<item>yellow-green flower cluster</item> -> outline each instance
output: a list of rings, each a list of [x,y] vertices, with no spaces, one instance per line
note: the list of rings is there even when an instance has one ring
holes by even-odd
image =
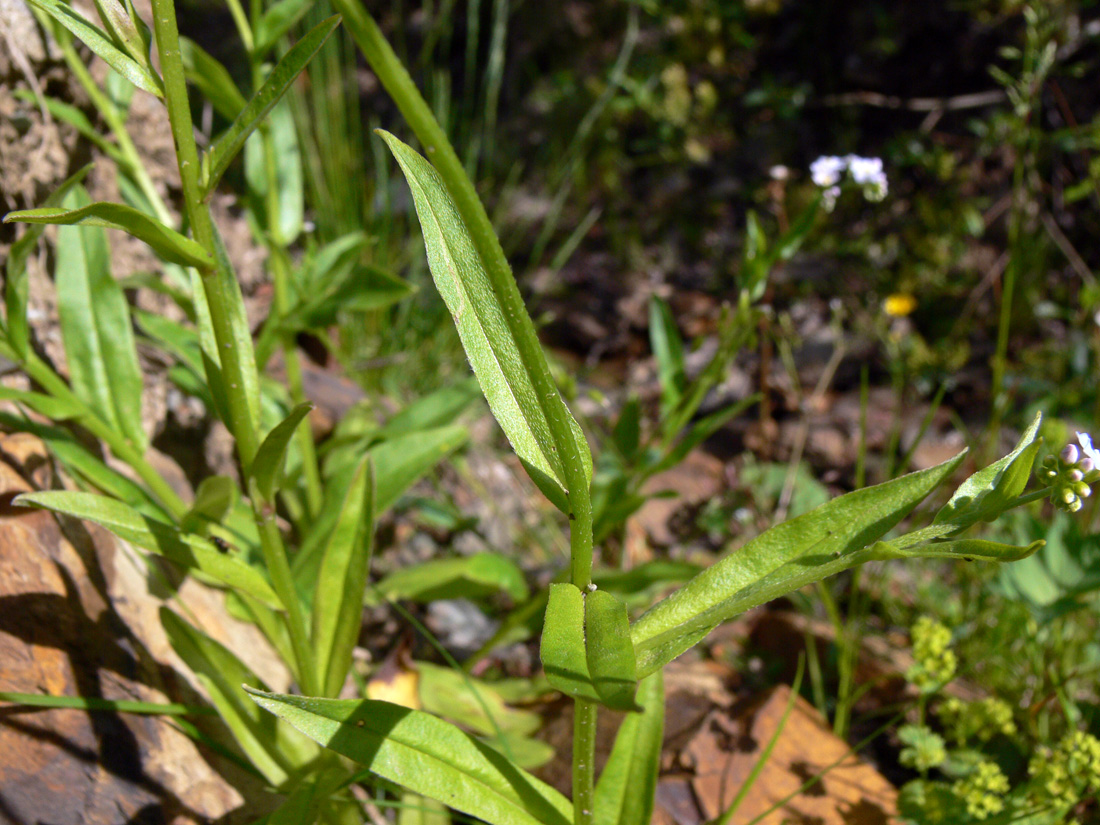
[[[957,660],[954,652],[949,647],[951,640],[951,632],[946,626],[928,617],[920,617],[911,629],[914,663],[907,672],[906,679],[923,693],[933,693],[953,678],[957,665]]]
[[[938,705],[936,712],[949,735],[960,746],[973,737],[985,743],[1000,733],[1009,737],[1018,731],[1014,720],[1011,706],[1002,699],[992,697],[970,702],[966,702],[950,696]]]
[[[899,753],[899,760],[901,764],[923,773],[942,764],[947,757],[947,753],[944,740],[925,725],[905,725],[899,729],[898,734],[899,740],[907,746]]]
[[[953,791],[965,804],[967,812],[972,819],[983,820],[1004,810],[1003,796],[1008,793],[1010,786],[1007,778],[997,764],[991,761],[984,761],[977,764],[974,771],[966,777],[955,782],[952,787]]]
[[[1029,761],[1029,773],[1035,780],[1041,793],[1054,805],[1068,807],[1074,804],[1087,794],[1100,793],[1100,739],[1083,731],[1075,731],[1068,734],[1052,749],[1044,747]]]

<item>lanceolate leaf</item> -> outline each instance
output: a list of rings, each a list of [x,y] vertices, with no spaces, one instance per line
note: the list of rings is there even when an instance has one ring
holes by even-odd
[[[104,31],[88,21],[66,3],[59,0],[30,0],[32,4],[44,11],[70,32],[123,77],[138,87],[163,99],[160,79],[143,67],[113,44],[110,37]]]
[[[386,702],[369,700],[351,701],[263,693],[248,689],[257,703],[282,718],[319,743],[365,766],[370,773],[493,825],[569,825],[572,821],[572,806],[559,792],[510,763],[498,752],[472,738],[453,725],[424,712],[412,710]]]
[[[679,402],[687,387],[683,346],[680,334],[668,304],[655,295],[650,300],[649,317],[651,346],[657,363],[661,390],[661,407],[663,413],[670,413]]]
[[[280,0],[268,7],[254,27],[254,38],[253,61],[262,58],[290,29],[304,14],[310,7],[308,0]]]
[[[30,225],[21,237],[11,245],[5,267],[5,298],[7,318],[7,340],[19,358],[27,358],[29,343],[29,329],[27,323],[28,280],[26,273],[26,264],[44,230],[44,225]],[[82,180],[92,168],[92,164],[88,164],[64,181],[45,201],[45,206],[55,206],[62,202],[70,190]]]
[[[233,123],[211,148],[204,161],[204,186],[206,193],[213,190],[248,137],[259,125],[320,48],[328,37],[340,22],[340,16],[333,16],[320,23],[300,39],[279,62],[262,86],[239,114]]]
[[[936,514],[934,524],[951,524],[962,530],[980,521],[991,521],[1002,513],[1027,485],[1035,458],[1042,442],[1038,435],[1041,418],[1040,412],[1022,436],[1012,452],[996,462],[970,476],[957,490],[948,503]]]
[[[372,460],[368,454],[362,461],[346,492],[343,506],[321,562],[312,607],[312,640],[316,650],[319,681],[327,695],[336,696],[343,686],[352,662],[352,654],[361,626],[363,600],[369,575],[374,517],[374,477]]]
[[[80,492],[49,491],[22,494],[13,501],[16,505],[39,507],[99,524],[126,541],[163,556],[187,571],[195,571],[243,592],[270,606],[280,606],[276,595],[259,571],[228,555],[224,555],[209,541],[196,535],[181,533],[172,526],[142,515],[126,504],[106,497]]]
[[[231,121],[237,117],[246,105],[246,101],[224,66],[190,39],[180,37],[180,51],[187,79],[190,83],[194,84],[219,114]]]
[[[900,548],[892,542],[878,542],[872,549],[875,560],[884,560],[900,558],[950,558],[971,561],[977,560],[1007,562],[1017,561],[1030,556],[1046,544],[1045,540],[1036,540],[1025,546],[1013,545],[978,539],[960,539],[946,541],[932,542],[911,547]]]
[[[109,250],[104,232],[98,227],[63,227],[58,232],[56,278],[59,318],[73,391],[116,431],[128,437],[141,452],[148,443],[141,422],[142,375],[137,359],[128,306],[122,290],[109,271]],[[71,191],[65,202],[70,207],[83,207],[88,199],[82,188]]]
[[[474,242],[439,174],[421,155],[388,133],[380,132],[397,160],[411,189],[421,224],[432,276],[456,324],[467,356],[493,413],[537,487],[562,511],[569,513],[568,488],[562,457],[558,455],[544,408],[514,338],[502,304],[494,290]],[[582,431],[571,416],[569,421],[585,467],[585,477],[590,483],[592,471],[591,457]]]
[[[242,690],[242,685],[266,689],[262,681],[233,653],[223,645],[193,627],[167,608],[161,608],[160,619],[173,649],[198,677],[222,719],[253,764],[274,785],[283,784],[297,760],[311,755],[312,745],[281,725],[274,724],[271,716],[262,713]]]
[[[437,463],[464,443],[469,434],[463,426],[453,425],[401,436],[374,446],[368,453],[375,468],[374,511],[380,513],[390,508],[410,486]],[[301,596],[307,603],[312,596],[322,553],[344,503],[344,494],[356,470],[356,464],[346,464],[326,474],[326,498],[321,511],[294,560],[292,570]]]
[[[102,22],[117,44],[147,73],[152,74],[148,61],[148,41],[128,12],[118,0],[94,0]]]
[[[638,703],[643,708],[642,712],[629,714],[623,719],[607,762],[600,776],[595,792],[593,821],[602,825],[649,825],[652,816],[661,754],[664,723],[664,691],[661,671],[656,671],[640,683],[637,698]]]
[[[491,553],[480,553],[467,557],[431,560],[424,563],[400,569],[388,575],[376,584],[375,589],[388,600],[410,600],[422,603],[451,598],[477,598],[505,591],[516,603],[525,600],[529,594],[522,572],[512,560],[504,556]]]
[[[99,202],[73,209],[47,207],[10,213],[3,218],[5,223],[16,221],[41,224],[96,226],[124,231],[145,242],[166,261],[186,266],[209,269],[213,264],[211,256],[196,242],[165,226],[158,221],[131,207],[121,204]]]
[[[753,607],[850,567],[878,557],[872,546],[954,471],[966,453],[939,465],[877,486],[849,493],[770,529],[696,576],[679,590],[646,612],[632,627],[639,678],[648,675],[693,646],[719,624]]]
[[[209,476],[200,482],[192,505],[181,521],[181,529],[187,532],[203,533],[213,523],[222,521],[234,506],[239,498],[239,491],[235,481],[227,476]]]
[[[313,404],[303,403],[292,409],[288,416],[268,433],[258,450],[249,474],[254,478],[261,494],[267,501],[272,501],[277,487],[278,477],[282,469],[288,444],[297,428],[313,408]]]
[[[0,400],[7,400],[22,403],[54,421],[61,421],[78,417],[86,412],[85,408],[77,402],[68,401],[38,392],[18,390],[0,385]]]

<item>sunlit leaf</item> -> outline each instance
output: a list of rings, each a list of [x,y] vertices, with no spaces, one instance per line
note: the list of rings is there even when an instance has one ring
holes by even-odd
[[[210,540],[191,534],[182,533],[172,526],[142,515],[128,505],[116,500],[88,493],[61,491],[23,493],[14,500],[15,505],[38,507],[100,524],[123,540],[163,556],[186,571],[196,571],[212,579],[248,594],[265,604],[279,606],[275,593],[259,571],[218,550]]]
[[[165,260],[182,265],[208,269],[213,265],[213,258],[198,243],[165,226],[155,219],[133,208],[122,204],[98,202],[76,208],[44,207],[36,209],[8,213],[4,218],[5,223],[16,221],[30,223],[72,226],[81,225],[121,230],[145,242]]]
[[[215,188],[236,155],[240,151],[249,135],[257,128],[320,48],[328,37],[340,22],[340,16],[332,16],[314,27],[295,44],[279,62],[258,91],[240,112],[229,128],[216,141],[204,159],[204,189],[208,193]]]
[[[258,704],[284,719],[320,744],[366,767],[373,774],[493,825],[569,825],[572,821],[572,806],[559,792],[508,762],[500,753],[470,737],[455,726],[432,715],[385,702],[372,700],[350,701],[264,693],[248,689]]]
[[[565,469],[554,442],[543,403],[511,329],[503,303],[495,291],[474,242],[440,175],[423,157],[389,133],[380,133],[397,160],[411,189],[421,224],[432,276],[456,324],[464,349],[494,415],[535,484],[562,512],[570,512]],[[580,455],[567,458],[583,462],[586,478],[590,483],[592,471],[591,457],[583,433],[570,415],[569,420]]]

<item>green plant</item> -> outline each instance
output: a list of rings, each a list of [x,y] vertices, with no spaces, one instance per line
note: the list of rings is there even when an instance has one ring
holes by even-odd
[[[912,628],[914,665],[905,676],[918,691],[917,720],[898,730],[898,737],[904,746],[899,757],[903,765],[919,772],[920,778],[905,783],[899,796],[899,810],[905,822],[920,825],[939,823],[1066,822],[1084,801],[1100,793],[1100,740],[1088,732],[1076,730],[1064,719],[1058,719],[1061,734],[1051,737],[1052,746],[1033,741],[1033,736],[1016,725],[1012,703],[992,695],[968,702],[944,693],[955,676],[951,632],[946,626],[922,616]],[[932,701],[940,732],[935,731],[925,712]]]
[[[5,220],[62,225],[62,329],[71,368],[67,382],[33,352],[26,325],[25,256],[36,230],[10,258],[1,354],[19,364],[39,389],[2,393],[43,415],[87,429],[138,475],[139,483],[126,479],[56,428],[14,421],[41,434],[86,489],[27,493],[16,502],[98,522],[133,544],[168,559],[177,570],[228,589],[234,610],[259,626],[288,665],[303,695],[274,694],[233,655],[167,607],[160,617],[178,654],[196,671],[250,766],[287,797],[280,815],[292,820],[354,821],[360,813],[348,786],[365,781],[405,789],[490,823],[646,823],[652,811],[663,724],[662,668],[742,611],[867,561],[927,557],[1009,561],[1027,556],[1042,544],[1013,545],[961,537],[964,530],[1072,483],[1092,483],[1100,471],[1065,460],[1053,485],[1025,493],[1039,445],[1038,416],[1009,455],[969,476],[926,527],[887,537],[924,499],[949,481],[963,457],[834,499],[761,534],[631,621],[626,598],[594,583],[593,463],[586,436],[564,403],[487,214],[457,154],[370,15],[356,0],[335,0],[344,24],[424,147],[424,156],[388,133],[380,133],[411,188],[431,269],[488,404],[531,479],[567,520],[571,560],[564,579],[549,587],[541,651],[548,682],[574,700],[573,800],[525,773],[515,760],[436,715],[380,700],[337,700],[348,679],[369,577],[374,521],[414,479],[464,440],[462,428],[446,425],[470,394],[434,398],[376,428],[350,416],[322,460],[313,448],[300,386],[290,365],[297,325],[327,324],[348,291],[402,292],[400,283],[359,271],[353,284],[340,256],[361,241],[346,234],[315,250],[295,273],[286,254],[301,222],[293,166],[279,167],[294,138],[279,109],[281,98],[340,20],[319,22],[266,71],[264,61],[302,5],[231,10],[250,54],[256,92],[247,100],[206,57],[185,61],[172,0],[154,0],[152,37],[131,7],[101,0],[102,30],[53,0],[35,0],[39,7],[80,37],[129,81],[164,100],[175,139],[188,237],[147,200],[141,206],[86,202],[72,179],[46,208],[9,214]],[[143,239],[172,269],[195,328],[143,316],[137,320],[179,360],[181,380],[222,419],[234,437],[244,491],[229,477],[206,478],[188,506],[144,458],[147,437],[140,427],[141,384],[124,295],[107,271],[104,226]],[[209,197],[242,148],[251,209],[267,243],[277,295],[273,318],[253,343],[235,274],[209,208]],[[642,465],[635,478],[676,456],[684,441],[703,437],[712,423],[690,421],[727,356],[695,384],[685,381],[677,336],[654,304],[665,394],[657,463]],[[805,230],[794,229],[770,247],[756,218],[750,218],[743,307],[759,299],[771,265],[792,253]],[[477,581],[519,593],[513,569],[471,570],[470,563],[411,582],[392,578],[382,584],[392,593],[437,594],[457,581]],[[194,137],[187,75],[213,100],[216,94],[233,119],[201,157]],[[593,767],[598,707],[629,711],[598,785]],[[288,359],[288,386],[280,391],[261,379],[258,367],[277,345]],[[291,551],[276,519],[280,507],[293,518],[297,546]],[[639,581],[619,578],[629,597]],[[148,58],[155,44],[162,77]],[[364,766],[353,771],[336,753]]]

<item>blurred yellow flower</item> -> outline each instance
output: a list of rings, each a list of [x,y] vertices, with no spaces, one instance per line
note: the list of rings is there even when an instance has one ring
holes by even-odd
[[[906,293],[895,293],[888,296],[884,302],[884,310],[888,316],[899,318],[906,317],[914,311],[917,305],[916,298],[910,294]]]

